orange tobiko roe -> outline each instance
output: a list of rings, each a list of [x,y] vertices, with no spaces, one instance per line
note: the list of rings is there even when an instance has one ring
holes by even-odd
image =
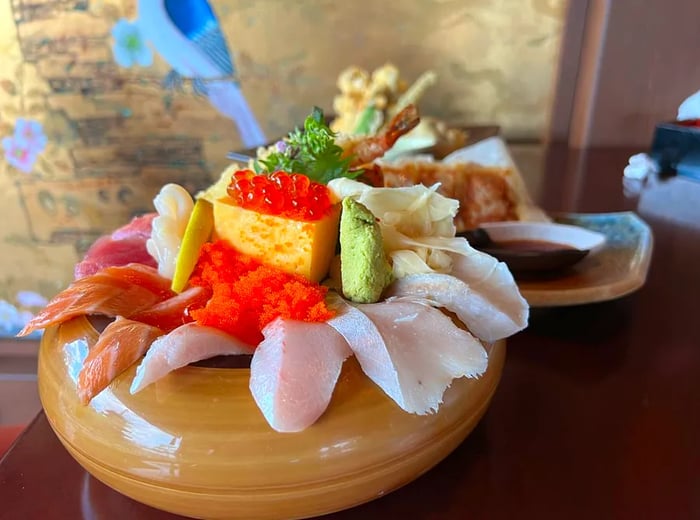
[[[335,314],[325,305],[326,288],[298,275],[287,273],[274,267],[265,265],[239,252],[223,239],[203,245],[190,284],[212,288],[212,297],[203,308],[191,311],[191,315],[199,324],[218,328],[251,345],[257,345],[263,338],[262,329],[277,317],[310,322],[325,322]]]

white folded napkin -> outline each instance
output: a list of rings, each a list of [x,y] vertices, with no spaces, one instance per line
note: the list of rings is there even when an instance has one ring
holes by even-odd
[[[677,120],[679,121],[696,119],[700,119],[700,90],[699,90],[684,100],[678,108]]]

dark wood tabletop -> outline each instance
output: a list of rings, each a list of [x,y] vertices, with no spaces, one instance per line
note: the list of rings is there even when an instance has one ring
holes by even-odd
[[[639,184],[623,187],[622,170],[633,150],[610,149],[575,152],[555,147],[548,151],[540,201],[546,210],[594,212],[636,210],[654,232],[654,253],[646,285],[637,292],[615,301],[581,306],[533,310],[529,329],[510,339],[503,377],[487,413],[474,431],[449,457],[418,480],[376,501],[327,517],[331,519],[379,518],[444,519],[576,518],[617,519],[684,519],[700,517],[700,182],[677,177],[651,182],[639,193]],[[70,457],[53,434],[44,415],[39,414],[0,463],[0,519],[110,519],[114,518],[157,519],[177,518],[126,499],[91,477]]]

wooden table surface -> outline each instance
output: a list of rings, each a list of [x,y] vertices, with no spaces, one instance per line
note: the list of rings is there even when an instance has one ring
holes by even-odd
[[[646,187],[639,195],[633,190],[623,193],[622,170],[632,150],[593,150],[578,153],[556,148],[547,153],[545,175],[539,199],[547,210],[597,212],[635,209],[654,231],[655,249],[647,283],[640,291],[618,300],[600,304],[533,310],[530,327],[509,341],[506,367],[491,407],[475,431],[442,463],[414,482],[376,501],[327,517],[331,519],[374,518],[448,519],[467,518],[505,519],[516,518],[677,519],[700,518],[700,224],[700,183],[675,177]],[[165,519],[177,517],[148,508],[118,494],[86,474],[60,445],[41,413],[0,463],[0,519],[100,519],[104,518]]]

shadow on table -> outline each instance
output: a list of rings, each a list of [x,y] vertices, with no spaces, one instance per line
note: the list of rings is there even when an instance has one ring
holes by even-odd
[[[81,490],[81,502],[82,518],[93,520],[109,520],[114,518],[114,511],[119,511],[121,516],[135,520],[176,520],[182,517],[161,511],[132,500],[115,491],[85,472],[83,476]]]
[[[632,301],[633,295],[628,297],[606,302],[584,305],[561,307],[531,309],[530,322],[526,333],[559,340],[596,345],[607,340],[621,332],[627,325],[634,306]]]
[[[505,374],[511,369],[528,367],[533,373],[554,372],[560,377],[581,382],[591,382],[598,381],[617,371],[625,362],[629,345],[629,336],[625,333],[635,309],[634,295],[609,302],[577,306],[541,309],[532,309],[529,327],[508,341],[508,351]]]
[[[489,446],[485,423],[483,419],[466,439],[449,456],[428,472],[414,481],[369,503],[323,517],[332,520],[347,520],[361,518],[408,518],[418,520],[445,518],[466,518],[464,487],[469,487],[469,494],[488,494],[490,481],[485,473],[488,469],[488,458]],[[483,518],[476,509],[472,508],[473,518]]]

